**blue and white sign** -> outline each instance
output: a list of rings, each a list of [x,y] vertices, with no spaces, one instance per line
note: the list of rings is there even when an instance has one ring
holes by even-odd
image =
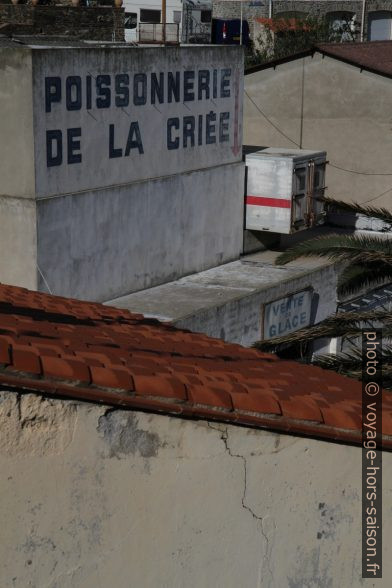
[[[274,301],[265,305],[264,312],[264,339],[270,339],[275,337],[282,336],[310,325],[312,300],[312,291],[308,289],[291,295],[287,297]]]

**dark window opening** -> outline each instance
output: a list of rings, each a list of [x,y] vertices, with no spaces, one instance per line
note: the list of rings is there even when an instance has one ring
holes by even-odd
[[[201,23],[210,23],[212,19],[212,11],[208,10],[202,10],[201,12],[200,19]]]
[[[159,10],[141,9],[140,12],[140,22],[149,23],[160,23],[161,21],[161,11]]]
[[[135,29],[137,26],[137,13],[125,13],[124,28],[127,29]]]

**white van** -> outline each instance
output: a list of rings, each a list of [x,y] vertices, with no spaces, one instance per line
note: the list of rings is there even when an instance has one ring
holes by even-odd
[[[162,30],[159,26],[161,22],[161,11],[162,7],[161,3],[156,0],[144,0],[143,4],[136,3],[129,0],[124,0],[123,8],[125,9],[125,42],[138,42],[144,40],[151,33],[152,37],[158,37],[151,40],[157,42]],[[168,0],[166,7],[166,23],[177,23],[179,29],[178,40],[181,40],[182,12],[182,0]],[[168,34],[172,40],[173,32],[177,27],[167,27]]]

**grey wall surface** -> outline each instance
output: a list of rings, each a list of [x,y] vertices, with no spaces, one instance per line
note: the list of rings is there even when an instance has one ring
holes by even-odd
[[[168,281],[239,257],[242,244],[244,167],[241,161],[242,143],[243,55],[240,47],[177,47],[151,48],[113,47],[63,48],[39,45],[26,46],[22,48],[6,48],[0,54],[2,78],[0,133],[1,198],[28,198],[32,204],[23,208],[2,200],[0,281],[36,288],[67,296],[103,300]],[[169,92],[169,78],[174,80],[178,91]],[[153,93],[153,79],[160,89]]]
[[[392,81],[385,77],[367,72],[339,61],[316,53],[314,57],[297,60],[245,76],[244,144],[278,147],[292,147],[300,144],[305,149],[326,150],[331,165],[327,165],[326,182],[328,195],[342,200],[363,203],[371,200],[372,204],[392,210],[392,197],[390,156],[392,152],[391,122],[392,118]],[[255,105],[261,109],[265,117],[260,114]],[[303,101],[303,119],[302,115],[302,97]]]
[[[0,196],[0,281],[35,290],[37,286],[37,243],[36,220],[36,206],[35,201],[31,199]]]
[[[317,258],[296,260],[284,266],[276,266],[275,262],[278,252],[267,251],[184,277],[179,280],[117,298],[108,302],[110,306],[121,308],[170,322],[176,326],[246,346],[250,346],[264,337],[268,338],[268,332],[264,336],[264,320],[265,306],[288,296],[305,291],[311,295],[311,304],[284,314],[280,310],[274,313],[275,325],[281,323],[285,333],[287,319],[297,315],[295,328],[304,326],[304,322],[300,323],[298,315],[303,311],[309,312],[310,323],[317,323],[334,314],[337,307],[337,296],[336,289],[339,264]]]
[[[27,48],[12,49],[6,48],[0,48],[0,71],[1,81],[0,104],[1,109],[0,124],[0,169],[1,173],[0,190],[0,195],[33,198],[35,192],[34,161],[32,74],[32,54]]]
[[[243,165],[239,163],[142,182],[116,188],[62,196],[37,202],[38,254],[40,268],[47,281],[52,293],[86,299],[107,300],[116,296],[176,279],[188,273],[195,272],[238,258],[242,247],[243,177]],[[40,275],[39,289],[46,290],[46,285]]]
[[[28,49],[13,50],[0,47],[0,219],[0,281],[34,289],[37,287],[37,267],[34,185],[34,153],[33,130],[32,75],[32,57]]]
[[[111,186],[234,162],[241,161],[243,74],[243,57],[241,48],[203,47],[188,47],[92,49],[33,51],[34,75],[35,162],[37,198]],[[47,132],[62,132],[63,155],[62,164],[48,164]],[[75,154],[81,159],[70,164],[67,133],[72,129],[77,130]],[[128,136],[135,142],[140,132],[140,144],[133,146],[127,156],[126,149]],[[178,84],[178,96],[171,92],[170,73]],[[189,131],[194,126],[194,138],[184,136],[184,124]],[[163,93],[159,98],[153,88],[158,81]],[[53,140],[53,152],[57,153],[56,140]],[[225,115],[220,133],[220,116]],[[112,150],[109,145],[112,127]]]
[[[313,301],[311,313],[311,323],[317,323],[332,315],[336,312],[337,302],[336,288],[337,284],[337,269],[333,266],[325,266],[305,272],[297,269],[290,274],[282,268],[280,276],[275,271],[274,282],[268,285],[268,267],[263,268],[250,265],[247,269],[254,277],[254,283],[253,288],[249,288],[249,293],[240,290],[241,286],[245,289],[247,285],[245,274],[242,279],[235,280],[236,272],[241,278],[241,270],[233,271],[231,276],[231,284],[235,284],[238,289],[238,295],[231,300],[211,305],[182,318],[172,321],[176,327],[188,329],[194,332],[201,332],[213,337],[220,338],[233,343],[249,346],[263,338],[263,318],[264,308],[266,304],[310,287],[313,294]],[[209,283],[207,276],[205,281],[212,286],[219,284],[219,280],[212,275]],[[221,282],[221,287],[226,284]]]
[[[213,588],[374,588],[389,588],[392,568],[388,547],[392,539],[392,466],[390,453],[383,453],[383,519],[384,567],[382,580],[361,579],[361,448],[245,428],[120,410],[109,410],[105,407],[3,392],[0,403],[2,495],[0,510],[2,525],[0,583],[3,588]]]

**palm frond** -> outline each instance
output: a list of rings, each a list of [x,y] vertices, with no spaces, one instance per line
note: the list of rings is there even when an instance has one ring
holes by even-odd
[[[340,373],[359,380],[362,380],[362,362],[363,360],[361,350],[357,349],[353,349],[350,353],[329,354],[319,355],[315,356],[312,362],[314,365]],[[390,389],[392,388],[392,348],[387,348],[382,350],[382,382],[383,388]]]
[[[333,234],[320,236],[298,244],[279,255],[274,263],[277,265],[283,265],[300,257],[305,256],[312,256],[327,257],[332,260],[347,261],[358,264],[380,262],[392,266],[392,240],[378,236],[358,235]]]
[[[360,349],[353,349],[352,352],[343,352],[336,354],[322,354],[314,356],[312,363],[324,368],[333,370],[339,373],[356,372],[361,372],[362,366],[362,355]]]
[[[342,270],[338,277],[338,292],[342,295],[347,295],[364,288],[376,287],[392,281],[392,266],[379,262],[377,265],[373,263],[369,265],[352,264]]]
[[[348,203],[343,201],[330,198],[326,197],[322,200],[330,207],[338,208],[338,209],[350,212],[357,214],[363,215],[369,218],[376,218],[392,226],[392,213],[385,208],[381,207],[381,208],[371,206],[363,205],[353,202]]]
[[[355,337],[361,335],[364,323],[372,324],[375,323],[381,323],[392,330],[392,312],[384,310],[372,310],[370,311],[338,313],[315,325],[310,326],[279,337],[275,337],[271,339],[256,342],[253,346],[264,351],[271,350],[276,350],[279,346],[284,345],[313,341],[320,338],[329,337]]]

